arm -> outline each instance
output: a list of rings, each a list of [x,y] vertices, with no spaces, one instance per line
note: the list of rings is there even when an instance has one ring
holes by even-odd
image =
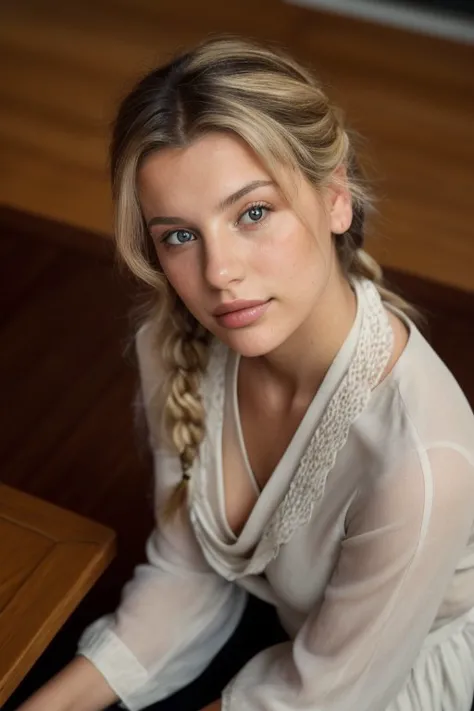
[[[474,474],[472,466],[457,452],[442,448],[411,453],[412,461],[369,485],[354,502],[347,519],[347,535],[342,544],[338,563],[326,589],[323,603],[318,613],[309,616],[294,641],[273,647],[254,657],[234,679],[223,693],[223,711],[268,711],[277,708],[281,711],[378,711],[387,707],[402,687],[431,627],[463,550],[467,544],[474,515]]]
[[[158,525],[146,543],[147,562],[136,567],[133,579],[124,586],[120,605],[115,613],[99,619],[85,631],[79,643],[78,652],[94,664],[127,707],[131,709],[140,709],[170,695],[198,677],[232,634],[242,615],[247,594],[243,590],[219,577],[206,563],[194,537],[186,511],[182,511],[167,525]],[[175,463],[166,460],[168,455],[155,453],[155,465],[169,474],[173,469]]]
[[[18,711],[99,711],[116,702],[118,698],[101,673],[85,658],[78,656],[23,704],[19,707]],[[87,689],[87,694],[84,694],[84,689]]]
[[[146,544],[147,562],[135,569],[134,577],[123,589],[121,603],[115,614],[99,619],[86,630],[79,643],[78,652],[94,664],[128,708],[139,709],[168,696],[198,677],[232,634],[242,615],[246,599],[246,592],[217,575],[206,562],[194,535],[187,512],[184,508],[166,523],[160,515],[162,505],[181,478],[180,458],[165,445],[161,432],[150,416],[152,401],[160,389],[160,372],[151,343],[151,329],[144,327],[138,333],[136,343],[143,398],[154,458],[156,526]]]
[[[154,462],[156,525],[146,544],[146,562],[136,567],[133,578],[124,586],[120,604],[115,613],[100,618],[87,628],[80,639],[76,659],[30,700],[21,711],[99,711],[119,699],[131,710],[136,711],[170,695],[199,676],[231,635],[240,620],[246,600],[245,591],[221,578],[208,566],[194,537],[187,513],[184,509],[170,522],[164,523],[159,514],[161,505],[181,476],[179,458],[163,446],[149,416],[149,409],[154,389],[160,384],[151,352],[148,331],[142,328],[137,337],[137,350],[144,403],[149,425]]]

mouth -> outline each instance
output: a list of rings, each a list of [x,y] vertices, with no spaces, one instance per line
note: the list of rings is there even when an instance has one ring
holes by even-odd
[[[262,317],[269,307],[272,299],[264,301],[236,301],[221,305],[212,313],[219,325],[229,329],[242,328],[252,324]]]
[[[269,300],[236,300],[231,302],[227,302],[220,305],[213,311],[213,316],[219,316],[238,311],[259,306],[267,302]]]

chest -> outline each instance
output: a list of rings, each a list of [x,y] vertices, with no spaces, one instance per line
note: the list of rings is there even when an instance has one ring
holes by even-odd
[[[277,467],[293,439],[304,416],[306,408],[301,408],[293,410],[268,406],[264,402],[257,404],[250,399],[242,398],[240,402],[239,412],[240,426],[242,438],[242,446],[246,454],[249,466],[258,484],[260,490],[262,490]]]
[[[235,535],[239,535],[257,501],[260,494],[280,464],[292,468],[297,466],[297,457],[291,457],[291,443],[305,413],[307,405],[290,409],[278,406],[259,395],[258,391],[248,392],[244,386],[239,392],[236,388],[235,394],[225,409],[222,439],[222,469],[225,511],[227,522]]]

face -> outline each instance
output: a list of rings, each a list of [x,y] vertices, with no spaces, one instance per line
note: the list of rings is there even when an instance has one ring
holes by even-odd
[[[138,188],[141,208],[166,278],[189,310],[204,327],[238,353],[249,357],[267,354],[282,345],[311,317],[326,286],[334,265],[335,253],[331,232],[344,232],[350,225],[352,215],[348,191],[331,186],[321,195],[302,177],[283,173],[279,181],[291,179],[296,191],[290,205],[256,156],[243,140],[232,134],[215,132],[200,138],[186,148],[166,148],[147,157],[138,174]]]

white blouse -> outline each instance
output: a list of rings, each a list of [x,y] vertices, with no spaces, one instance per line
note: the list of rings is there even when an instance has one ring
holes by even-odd
[[[387,312],[370,280],[354,281],[358,304],[355,322],[290,443],[261,494],[254,482],[241,432],[236,388],[239,357],[221,343],[214,343],[203,387],[207,432],[192,470],[188,508],[166,526],[160,518],[146,545],[147,563],[137,567],[133,579],[125,585],[117,612],[97,620],[83,633],[78,651],[96,665],[128,709],[137,710],[166,697],[196,678],[233,633],[242,615],[248,591],[274,604],[291,641],[268,648],[249,661],[222,693],[223,711],[368,711],[434,709],[422,699],[449,694],[452,703],[438,708],[462,709],[474,686],[474,632],[471,649],[456,642],[460,658],[452,667],[472,668],[472,681],[449,670],[447,661],[434,660],[435,648],[474,621],[474,416],[456,381],[410,319],[402,315],[409,329],[409,342],[390,374],[380,381],[392,352],[393,338]],[[222,429],[228,433],[240,465],[252,480],[257,501],[239,535],[234,534],[226,518],[222,464]],[[150,427],[155,466],[156,510],[181,477],[179,459]],[[160,388],[160,377],[146,325],[137,334],[137,349],[145,408]]]

